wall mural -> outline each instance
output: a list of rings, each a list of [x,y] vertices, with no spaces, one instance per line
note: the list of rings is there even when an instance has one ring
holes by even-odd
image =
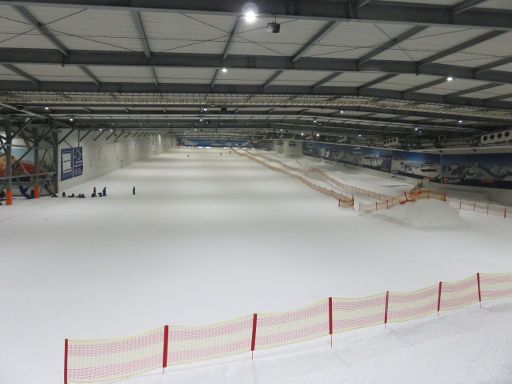
[[[333,161],[355,165],[416,178],[428,178],[435,182],[446,184],[512,189],[512,153],[486,154],[445,155],[363,147],[344,145],[309,142],[305,142],[303,146],[303,154]]]

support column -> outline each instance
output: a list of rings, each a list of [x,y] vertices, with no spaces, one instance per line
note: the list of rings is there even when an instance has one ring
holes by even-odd
[[[34,198],[37,199],[40,197],[40,180],[39,176],[40,170],[40,166],[39,145],[40,141],[39,130],[36,128],[34,128],[35,138],[36,140],[33,147],[34,155],[34,160],[35,172],[38,176],[35,176],[34,194]]]
[[[6,175],[7,179],[6,196],[6,205],[12,205],[13,200],[12,187],[12,133],[10,123],[5,127],[6,139],[5,153],[6,159]]]

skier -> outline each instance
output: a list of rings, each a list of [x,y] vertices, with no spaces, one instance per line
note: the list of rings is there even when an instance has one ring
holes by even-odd
[[[136,190],[135,186],[133,186],[132,193],[134,195],[136,195]]]
[[[92,197],[96,197],[96,188],[94,185],[93,190],[93,192]]]
[[[187,158],[189,158],[189,154],[187,154]]]
[[[104,187],[102,192],[104,197],[106,197],[107,193],[106,190],[106,186]]]

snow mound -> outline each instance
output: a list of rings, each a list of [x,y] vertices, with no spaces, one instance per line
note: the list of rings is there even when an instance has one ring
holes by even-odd
[[[374,213],[373,216],[396,224],[417,229],[437,229],[462,228],[466,226],[465,220],[459,215],[459,211],[445,203],[437,200],[419,200],[413,203],[409,203],[392,208],[387,210]]]

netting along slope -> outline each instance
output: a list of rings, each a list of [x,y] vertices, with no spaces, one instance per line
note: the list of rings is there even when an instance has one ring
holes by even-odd
[[[252,315],[217,324],[202,326],[165,326],[137,336],[114,339],[96,340],[65,340],[64,383],[86,383],[116,380],[137,376],[161,368],[212,359],[305,341],[355,329],[422,318],[444,311],[452,310],[487,300],[512,297],[512,273],[481,273],[456,282],[443,282],[412,292],[388,292],[361,298],[328,298],[293,311]]]

